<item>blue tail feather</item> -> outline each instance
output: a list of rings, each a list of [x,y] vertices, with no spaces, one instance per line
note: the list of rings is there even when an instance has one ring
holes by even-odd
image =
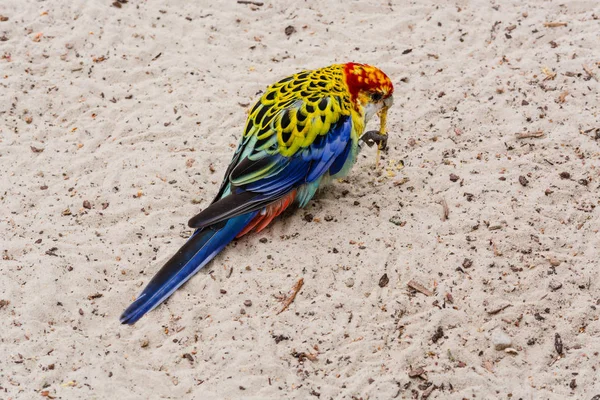
[[[197,230],[180,249],[161,269],[151,280],[139,296],[123,313],[120,318],[121,323],[131,325],[138,321],[142,316],[160,304],[218,254],[227,244],[231,242],[254,217],[258,213],[256,212],[240,215],[213,226]]]

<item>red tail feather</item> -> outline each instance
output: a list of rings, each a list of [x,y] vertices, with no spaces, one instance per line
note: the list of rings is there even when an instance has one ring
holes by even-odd
[[[292,204],[296,197],[297,192],[295,189],[282,198],[266,206],[265,211],[257,214],[241,232],[237,236],[237,238],[241,237],[246,234],[255,229],[256,232],[259,232],[268,226],[272,220],[284,211]]]

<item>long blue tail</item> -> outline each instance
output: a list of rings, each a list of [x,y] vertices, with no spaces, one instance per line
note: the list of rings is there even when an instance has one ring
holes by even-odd
[[[254,217],[258,213],[257,211],[237,216],[221,223],[205,228],[197,230],[179,250],[160,270],[151,280],[139,296],[123,313],[120,318],[121,323],[131,325],[138,321],[142,316],[156,307],[169,297],[172,293],[182,285],[219,253],[227,244],[231,242]]]

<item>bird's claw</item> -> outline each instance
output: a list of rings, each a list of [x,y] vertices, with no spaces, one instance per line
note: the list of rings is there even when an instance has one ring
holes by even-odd
[[[378,131],[372,130],[365,133],[361,136],[359,140],[365,142],[370,148],[376,143],[380,149],[384,150],[387,146],[388,134],[382,134]]]

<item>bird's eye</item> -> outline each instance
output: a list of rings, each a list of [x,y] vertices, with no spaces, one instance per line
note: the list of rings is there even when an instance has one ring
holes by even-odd
[[[378,92],[375,92],[371,94],[371,99],[373,102],[377,102],[381,100],[383,96],[382,93]]]

